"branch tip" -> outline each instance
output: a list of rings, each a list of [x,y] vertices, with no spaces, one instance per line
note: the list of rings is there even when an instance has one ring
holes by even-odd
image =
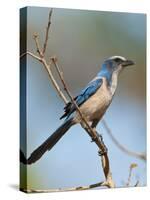
[[[35,39],[39,36],[38,33],[34,33],[33,35],[33,39]]]
[[[43,54],[44,55],[46,51],[47,46],[49,37],[49,32],[51,23],[52,11],[54,10],[51,9],[49,13],[48,22],[46,29],[45,37],[45,41],[43,45],[42,55]]]

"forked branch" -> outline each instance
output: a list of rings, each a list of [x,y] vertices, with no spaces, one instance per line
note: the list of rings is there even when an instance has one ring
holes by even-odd
[[[51,23],[52,9],[51,9],[49,13],[48,22],[47,28],[46,29],[45,42],[44,42],[42,54],[44,55],[45,54],[48,42],[49,32]]]

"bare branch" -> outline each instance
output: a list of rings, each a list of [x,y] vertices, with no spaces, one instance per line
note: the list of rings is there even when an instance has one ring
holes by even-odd
[[[120,143],[114,136],[111,130],[106,122],[107,121],[103,119],[102,122],[104,126],[105,129],[112,140],[119,149],[125,153],[131,156],[133,156],[144,161],[146,161],[146,155],[143,153],[139,153],[128,150],[126,147],[121,144]]]
[[[107,182],[103,181],[105,182],[100,182],[98,183],[85,186],[82,186],[69,188],[61,189],[63,188],[53,189],[42,190],[30,189],[20,189],[23,191],[29,193],[41,193],[54,192],[58,192],[73,191],[86,190],[98,187],[108,187],[109,189]]]
[[[65,96],[57,83],[52,73],[49,65],[47,64],[45,59],[42,59],[42,63],[47,71],[50,79],[52,83],[58,94],[64,102],[66,104],[68,102]]]
[[[39,44],[39,38],[37,37],[39,37],[37,33],[34,33],[33,38],[35,42],[37,50],[37,52],[42,59],[43,55]]]
[[[49,32],[51,23],[52,9],[51,9],[49,13],[48,24],[46,28],[46,32],[44,45],[43,46],[43,50],[42,55],[43,53],[43,56],[46,51],[47,44],[48,42]]]

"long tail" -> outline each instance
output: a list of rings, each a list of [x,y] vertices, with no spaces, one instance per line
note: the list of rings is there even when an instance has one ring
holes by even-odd
[[[26,164],[31,164],[35,162],[40,159],[47,150],[51,150],[52,148],[61,138],[74,123],[73,122],[72,118],[68,120],[63,123],[49,138],[48,136],[48,139],[43,143],[35,150],[34,150],[30,156],[26,161]],[[24,162],[24,159],[23,160]]]

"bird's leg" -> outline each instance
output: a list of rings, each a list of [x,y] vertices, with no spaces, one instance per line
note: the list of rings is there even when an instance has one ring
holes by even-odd
[[[100,136],[98,135],[95,127],[91,129],[95,130],[93,131],[95,132],[95,136],[93,136],[91,142],[95,142],[95,140],[98,139],[96,138]]]
[[[82,127],[85,129],[92,139],[91,143],[92,142],[95,142],[100,147],[98,153],[100,156],[104,156],[102,155],[107,154],[107,149],[103,141],[103,139],[102,135],[97,132],[96,130],[96,126],[99,120],[93,122],[92,123],[90,122],[88,122],[92,129],[93,129],[93,133],[92,135],[89,129],[86,125],[85,123],[81,123]]]
[[[83,121],[81,124],[84,129],[88,132],[90,132],[89,128],[87,126]],[[88,121],[89,126],[92,128],[92,123]]]
[[[98,151],[98,155],[101,156],[102,156],[108,152],[108,150],[105,144],[104,143],[102,135],[96,132],[101,142],[102,148],[102,149]]]
[[[102,135],[96,131],[96,127],[99,121],[100,120],[95,120],[93,121],[91,126],[96,134],[97,135],[93,138],[92,139],[91,143],[92,142],[96,142],[94,141],[98,139],[99,141],[100,139],[101,146],[101,150],[98,151],[99,156],[102,156],[107,153],[108,150],[105,144],[104,143]]]
[[[96,127],[99,121],[100,120],[94,120],[91,125],[91,126],[95,133],[95,137],[91,139],[93,140],[90,142],[95,142],[96,138],[100,136],[99,135],[96,130]]]
[[[92,142],[96,141],[97,138],[96,129],[92,127],[92,125],[93,123],[88,121],[89,126],[93,129],[94,135],[93,133],[92,135],[90,130],[84,122],[81,123],[81,125],[86,131],[90,136],[92,139],[91,143]]]
[[[102,156],[107,153],[108,150],[105,144],[104,143],[102,135],[97,132],[95,127],[94,129],[95,134],[96,132],[96,136],[92,138],[91,142],[96,142],[96,140],[100,140],[99,141],[101,144],[101,148],[98,152],[98,155],[101,156]]]

